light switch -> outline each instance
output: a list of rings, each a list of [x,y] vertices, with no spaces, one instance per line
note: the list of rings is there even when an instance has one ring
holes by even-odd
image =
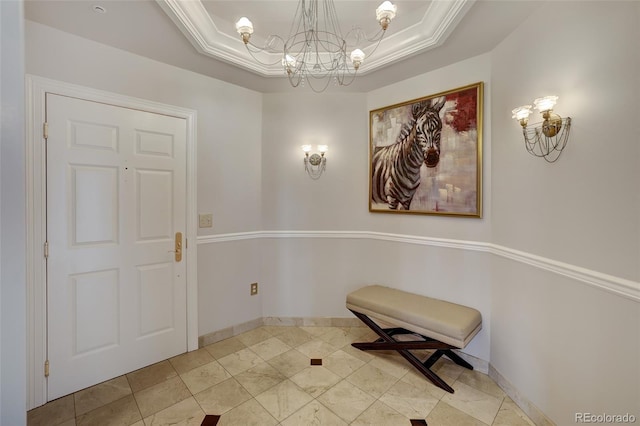
[[[208,213],[206,214],[199,214],[199,227],[202,228],[211,228],[212,226],[212,214]]]

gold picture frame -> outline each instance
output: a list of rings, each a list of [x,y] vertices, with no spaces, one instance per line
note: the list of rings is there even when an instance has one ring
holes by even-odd
[[[370,111],[369,130],[369,211],[377,213],[397,213],[457,216],[482,218],[482,146],[483,124],[483,81],[458,88]]]

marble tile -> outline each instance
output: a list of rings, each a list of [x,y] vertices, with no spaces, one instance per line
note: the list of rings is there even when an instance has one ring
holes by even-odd
[[[193,369],[181,375],[182,379],[192,394],[196,394],[231,377],[231,376],[216,360],[209,363]]]
[[[236,336],[239,340],[247,346],[254,345],[268,339],[272,337],[270,333],[261,327],[243,333]]]
[[[346,345],[340,349],[342,350],[342,351],[366,363],[371,361],[374,357],[371,352],[364,351],[359,349],[357,349],[350,345]]]
[[[411,420],[379,401],[377,401],[373,404],[352,422],[351,425],[356,426],[388,426],[409,425]]]
[[[236,426],[240,425],[245,426],[274,426],[279,422],[272,416],[254,399],[250,399],[222,415],[217,426]]]
[[[345,380],[343,380],[316,399],[345,421],[349,423],[354,420],[372,404],[376,399]]]
[[[270,359],[268,363],[285,376],[290,377],[296,374],[306,368],[310,365],[310,358],[294,349]]]
[[[345,318],[332,318],[331,321],[331,325],[335,327],[352,327],[365,328],[363,324],[358,318],[352,317],[349,317]]]
[[[548,418],[538,407],[522,395],[519,390],[512,385],[504,376],[491,365],[489,365],[489,370],[488,374],[498,385],[522,410],[535,425],[542,426],[553,426],[556,424]]]
[[[234,336],[233,330],[232,326],[224,329],[209,333],[198,338],[198,347],[201,348],[218,342],[232,337]]]
[[[429,394],[433,397],[437,399],[441,399],[445,394],[449,394],[446,391],[436,386],[428,379],[414,368],[412,368],[407,374],[400,379],[403,382],[409,383],[419,388],[423,389],[423,391]],[[442,380],[451,385],[455,380],[444,375],[439,375]]]
[[[308,426],[347,426],[347,423],[340,418],[319,402],[314,400],[297,411],[281,423],[282,426],[299,426],[303,425]]]
[[[302,326],[299,328],[315,337],[321,336],[321,335],[330,331],[335,327],[325,326],[316,326],[304,325],[306,326]]]
[[[315,339],[299,346],[295,349],[310,358],[323,358],[338,350],[339,349],[321,340]]]
[[[347,377],[365,364],[365,362],[349,354],[342,350],[338,350],[327,357],[323,359],[323,366],[334,373],[343,378]]]
[[[91,411],[76,418],[76,426],[93,426],[97,425],[112,426],[126,426],[131,425],[142,419],[142,417],[133,395],[128,395],[123,398]]]
[[[143,420],[141,420],[131,425],[132,426],[145,426],[145,424]]]
[[[501,400],[506,396],[505,392],[490,378],[485,374],[472,370],[465,369],[456,381],[463,383],[483,392],[491,395]]]
[[[385,394],[381,396],[379,400],[403,415],[410,419],[414,419],[425,418],[429,413],[437,404],[439,400],[423,390],[423,389],[406,382],[398,381]]]
[[[193,397],[191,397],[158,412],[151,416],[144,419],[144,424],[147,426],[170,426],[174,425],[187,426],[200,426],[205,416],[205,414]]]
[[[215,359],[219,359],[224,357],[230,354],[246,348],[246,345],[240,341],[237,337],[233,337],[212,344],[204,347]]]
[[[55,400],[44,405],[36,408],[27,412],[27,424],[30,426],[49,426],[58,425],[75,418],[74,399],[73,395],[69,395]]]
[[[319,340],[320,339],[324,341],[337,348],[350,344],[354,342],[360,341],[361,333],[356,332],[349,328],[342,328],[336,327],[331,330],[319,336]]]
[[[398,378],[391,375],[377,368],[367,364],[362,367],[345,379],[367,393],[377,398],[381,396],[398,381]]]
[[[292,326],[293,324],[290,324],[291,326],[287,326],[283,324],[275,324],[271,325],[264,325],[262,328],[273,336],[275,337],[280,335],[289,333],[292,330],[296,328]]]
[[[443,356],[430,368],[440,376],[445,375],[453,379],[457,379],[465,371],[469,371],[463,367],[456,364]]]
[[[392,354],[376,353],[374,357],[369,364],[386,372],[398,378],[403,377],[409,370],[414,368],[411,364],[400,355],[396,353]]]
[[[233,377],[254,397],[259,394],[286,380],[286,377],[268,363],[264,362],[248,370]]]
[[[263,326],[264,322],[262,318],[257,318],[255,319],[244,323],[238,324],[233,326],[233,335],[239,335],[243,333],[257,329]]]
[[[486,426],[486,424],[475,418],[441,401],[440,401],[427,417],[426,420],[429,425],[444,425],[467,426]]]
[[[217,360],[231,375],[235,375],[247,370],[263,362],[264,362],[256,353],[247,348],[245,348]]]
[[[285,333],[278,335],[278,338],[283,342],[293,348],[294,348],[310,341],[313,340],[314,336],[303,330],[297,327],[292,327],[291,330]]]
[[[251,399],[251,395],[232,377],[195,395],[195,398],[205,412],[205,414],[212,414],[221,415],[248,400]]]
[[[302,390],[290,380],[285,380],[279,384],[256,396],[255,399],[275,418],[280,422],[308,403],[314,398]]]
[[[293,376],[289,379],[292,381],[302,389],[314,398],[316,398],[341,380],[341,377],[335,374],[322,366],[310,366]]]
[[[170,362],[178,374],[183,374],[195,368],[209,363],[215,359],[213,357],[206,349],[202,348],[195,351],[185,353],[169,359]]]
[[[166,360],[135,371],[126,375],[130,385],[131,389],[134,393],[162,382],[170,378],[177,376],[177,373],[171,364]]]
[[[76,426],[76,419],[74,418],[72,419],[71,419],[56,426]],[[144,423],[141,421],[136,423],[132,426],[136,426],[137,423],[139,423],[141,424],[137,426],[144,426]]]
[[[331,327],[333,322],[333,319],[328,317],[305,317],[301,319],[304,326],[317,327]]]
[[[92,387],[76,392],[74,395],[75,411],[77,417],[99,407],[120,399],[132,393],[127,379],[124,375],[114,379],[104,382]]]
[[[265,326],[281,326],[279,327],[287,326],[291,327],[303,325],[302,322],[302,318],[290,317],[284,317],[286,318],[278,317],[264,317],[263,319]]]
[[[277,337],[273,337],[256,344],[249,347],[252,351],[259,355],[265,361],[270,359],[285,352],[286,352],[292,348]]]
[[[135,398],[143,418],[147,417],[173,405],[190,397],[191,394],[180,377],[174,377],[153,386],[134,393]]]
[[[491,425],[501,405],[502,400],[480,391],[460,382],[455,382],[452,386],[455,392],[454,394],[447,393],[442,397],[441,401],[459,410],[464,412],[477,419],[485,423]]]
[[[506,397],[503,402],[501,407],[497,414],[492,426],[534,426],[534,424],[518,406],[508,397]]]

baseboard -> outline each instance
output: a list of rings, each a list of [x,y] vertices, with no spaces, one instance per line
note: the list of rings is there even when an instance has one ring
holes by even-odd
[[[308,326],[345,327],[356,327],[363,326],[362,322],[356,318],[308,317],[266,317],[262,318],[257,318],[253,320],[230,327],[209,333],[198,338],[198,346],[200,348],[243,333],[265,325],[274,326]]]
[[[488,370],[488,374],[498,385],[522,410],[531,420],[536,426],[555,426],[556,424],[545,415],[541,410],[525,397],[503,376],[489,363]]]

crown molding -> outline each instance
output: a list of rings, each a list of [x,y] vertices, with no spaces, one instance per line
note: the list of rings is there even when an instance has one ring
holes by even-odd
[[[576,280],[583,283],[635,301],[640,303],[640,282],[630,280],[602,273],[559,261],[495,244],[483,242],[417,236],[387,233],[360,231],[255,231],[251,232],[233,233],[214,235],[198,236],[197,244],[206,244],[255,239],[287,239],[300,238],[361,239],[397,242],[427,246],[449,248],[471,251],[486,252]]]
[[[200,0],[185,1],[181,0],[155,0],[158,4],[196,49],[200,53],[232,64],[266,77],[284,77],[284,72],[281,65],[281,55],[276,53],[259,52],[254,55],[263,63],[256,62],[248,53],[239,36],[235,34],[230,35],[220,31]],[[382,40],[373,57],[365,62],[358,74],[363,75],[402,59],[439,46],[444,42],[476,0],[455,0],[451,1],[432,1],[422,19],[415,24],[394,33]],[[367,46],[363,50],[367,53]]]

